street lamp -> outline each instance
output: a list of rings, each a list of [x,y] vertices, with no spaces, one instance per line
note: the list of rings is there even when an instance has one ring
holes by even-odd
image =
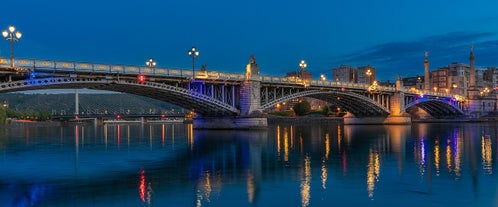
[[[150,57],[148,61],[146,61],[146,66],[154,69],[154,74],[155,76],[155,72],[156,62],[151,58]]]
[[[308,64],[304,61],[306,60],[301,60],[299,64],[299,66],[301,69],[296,76],[297,76],[296,81],[297,83],[298,78],[301,78],[302,80],[302,72],[306,69],[307,65]]]
[[[196,59],[199,55],[199,51],[194,47],[196,46],[192,46],[192,48],[188,51],[188,55],[192,58],[192,78],[196,77],[195,76],[195,57]]]
[[[22,36],[22,34],[20,31],[16,31],[16,28],[12,25],[8,27],[8,30],[4,30],[3,29],[2,34],[5,40],[9,41],[11,45],[11,67],[14,68],[14,44],[17,40],[18,42]]]
[[[369,68],[366,72],[366,74],[368,78],[367,84],[370,84],[370,77],[372,74],[371,70]]]
[[[325,75],[323,74],[320,75],[320,80],[323,81],[327,80],[326,79]]]

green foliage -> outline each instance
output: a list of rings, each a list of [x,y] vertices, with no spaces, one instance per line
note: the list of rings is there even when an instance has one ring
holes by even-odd
[[[53,117],[52,116],[49,112],[35,111],[20,111],[7,108],[6,110],[4,107],[5,115],[6,117],[11,118],[22,119],[38,121],[44,121],[49,120]],[[0,120],[1,118],[1,110],[0,112]]]
[[[330,111],[330,110],[329,106],[326,106],[326,105],[322,107],[322,114],[326,116],[328,116],[328,115]]]
[[[308,101],[303,100],[295,104],[293,108],[296,115],[300,116],[308,114],[311,110],[311,106]]]
[[[270,113],[270,114],[278,116],[286,116],[290,117],[294,116],[294,112],[290,110],[287,110],[283,111],[278,111]]]
[[[6,122],[7,115],[6,110],[6,108],[4,107],[0,107],[0,124],[5,124]]]

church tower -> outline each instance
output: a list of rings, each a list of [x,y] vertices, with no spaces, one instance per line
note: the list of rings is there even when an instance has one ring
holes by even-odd
[[[424,53],[425,58],[424,63],[424,89],[426,93],[430,91],[431,90],[430,85],[430,81],[429,66],[428,53],[426,50]]]

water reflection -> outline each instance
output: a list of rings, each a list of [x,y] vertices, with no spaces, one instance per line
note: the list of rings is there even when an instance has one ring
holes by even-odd
[[[497,152],[496,124],[416,124],[409,126],[345,126],[340,124],[322,125],[301,125],[279,124],[262,131],[211,131],[193,130],[192,125],[162,123],[146,125],[110,124],[98,127],[83,125],[64,127],[32,128],[10,128],[4,131],[5,137],[0,137],[1,163],[0,180],[0,199],[15,204],[28,202],[32,205],[51,206],[107,206],[111,203],[133,206],[192,206],[230,206],[244,204],[260,206],[276,205],[289,206],[330,206],[331,202],[339,205],[390,206],[426,199],[437,200],[439,205],[490,206],[495,205],[498,179],[493,173]],[[36,195],[37,199],[26,199],[28,195]]]

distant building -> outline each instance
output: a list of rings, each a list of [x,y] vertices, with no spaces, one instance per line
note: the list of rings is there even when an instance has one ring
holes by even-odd
[[[449,68],[445,67],[435,70],[431,71],[431,80],[432,92],[438,92],[443,93],[447,92],[448,93],[450,88],[449,88],[451,84],[450,85],[449,72]]]
[[[297,77],[303,80],[312,80],[312,76],[311,73],[306,70],[301,70],[297,71],[287,72],[285,77]]]
[[[345,65],[342,65],[338,68],[333,68],[332,71],[333,80],[332,81],[346,82],[355,83],[357,82],[357,71],[354,67]]]
[[[420,76],[419,75],[412,77],[408,77],[402,78],[403,86],[408,89],[411,90],[423,90],[424,86],[424,76]]]

